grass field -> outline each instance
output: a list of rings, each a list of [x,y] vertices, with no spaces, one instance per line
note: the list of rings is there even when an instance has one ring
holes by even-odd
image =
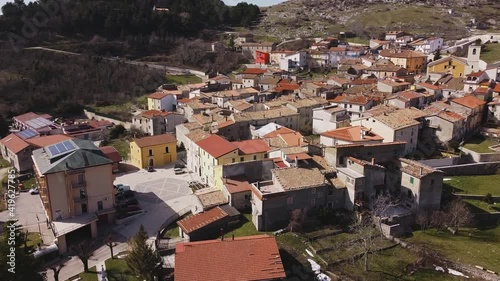
[[[89,272],[80,273],[79,276],[81,279],[81,281],[98,281],[96,267],[94,266],[90,268],[89,267]]]
[[[11,166],[9,162],[5,159],[1,157],[0,158],[0,169],[2,168],[6,168]]]
[[[144,95],[136,98],[132,100],[122,102],[124,103],[101,106],[92,105],[88,106],[91,111],[119,120],[124,121],[130,122],[132,116],[132,112],[138,109],[147,109],[147,97],[149,95]]]
[[[106,270],[108,274],[108,280],[134,281],[138,281],[138,280],[128,266],[125,260],[123,259],[109,259],[105,261],[106,269]]]
[[[485,195],[489,193],[493,195],[500,196],[500,190],[499,185],[500,179],[500,175],[496,174],[494,175],[466,176],[461,176],[449,177],[449,180],[444,181],[444,183],[452,187],[454,193],[474,194],[481,195]]]
[[[174,225],[166,230],[163,234],[163,238],[170,238],[179,237],[179,225],[178,227],[175,223]]]
[[[488,147],[493,145],[498,144],[498,142],[494,140],[485,138],[483,137],[477,137],[475,138],[470,140],[463,146],[468,149],[469,149],[478,153],[490,153],[495,152],[492,150]]]
[[[464,201],[471,205],[473,207],[472,210],[473,213],[495,212],[499,212],[500,210],[500,204],[495,205],[493,204],[489,204],[486,202],[482,200],[465,199]]]
[[[372,281],[384,280],[391,281],[398,281],[402,280],[409,281],[429,281],[433,280],[448,281],[461,280],[460,278],[439,272],[429,268],[418,269],[413,275],[409,275],[409,272],[405,272],[405,268],[418,260],[419,257],[409,251],[400,247],[396,247],[369,256],[369,270],[365,272],[363,269],[362,259],[351,263],[346,263],[334,267],[334,269],[342,272],[346,275],[357,280]]]
[[[438,231],[433,229],[422,231],[415,231],[412,238],[407,238],[409,242],[418,244],[432,250],[445,257],[451,260],[472,265],[478,265],[497,272],[500,272],[500,227],[495,228],[480,230],[481,229],[467,228],[460,229],[458,235],[454,235],[449,232]]]
[[[263,234],[266,234],[266,232],[261,232],[257,231],[253,223],[252,222],[252,215],[250,214],[243,214],[239,223],[238,226],[231,231],[225,234],[226,237],[230,237],[233,235],[236,237],[247,236]]]
[[[485,45],[486,47],[481,53],[481,54],[480,58],[486,62],[489,63],[493,63],[499,61],[500,61],[500,43],[491,43]]]
[[[167,75],[166,80],[167,82],[165,83],[174,84],[185,84],[200,83],[202,82],[201,78],[198,77],[194,75]]]

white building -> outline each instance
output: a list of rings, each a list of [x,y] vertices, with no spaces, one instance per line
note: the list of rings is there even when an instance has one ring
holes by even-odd
[[[340,128],[349,126],[350,121],[350,117],[346,109],[338,106],[325,106],[327,107],[313,109],[313,134],[320,134],[326,131],[334,130]]]
[[[306,52],[300,51],[290,55],[288,55],[280,59],[280,68],[281,70],[290,71],[294,71],[302,68],[306,66],[307,66],[307,56]]]
[[[440,49],[442,49],[444,40],[442,39],[444,38],[433,37],[429,37],[431,38],[421,38],[411,42],[411,43],[408,44],[416,49],[415,50],[423,53],[428,55],[431,54]]]
[[[183,94],[179,91],[165,91],[161,92],[157,92],[149,95],[148,98],[148,110],[154,110],[175,111],[176,109],[177,99],[177,95],[181,95]]]

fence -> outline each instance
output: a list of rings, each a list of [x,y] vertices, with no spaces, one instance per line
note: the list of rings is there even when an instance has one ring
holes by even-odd
[[[470,155],[475,162],[495,162],[500,161],[500,153],[478,153],[469,149],[465,148],[466,147],[461,147],[460,150],[469,155]]]
[[[116,125],[121,125],[125,127],[125,129],[129,130],[132,126],[132,123],[130,122],[126,122],[101,115],[91,111],[84,109],[84,113],[87,118],[90,119],[94,119],[99,121],[103,120],[111,122],[115,124]]]
[[[500,172],[500,162],[486,162],[484,163],[477,163],[467,164],[448,166],[438,167],[438,169],[444,172],[447,176],[476,175],[485,175],[496,174]]]

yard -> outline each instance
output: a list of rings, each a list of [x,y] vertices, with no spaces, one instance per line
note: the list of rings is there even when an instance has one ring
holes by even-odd
[[[108,276],[108,280],[113,281],[113,280],[128,281],[138,281],[138,280],[128,266],[125,260],[123,259],[109,259],[105,261],[106,269]]]
[[[481,57],[480,55],[481,60],[483,60],[488,63],[493,63],[499,61],[500,61],[500,43],[491,43],[489,44],[485,44],[485,48],[481,51]]]
[[[488,148],[493,145],[498,144],[498,141],[482,137],[483,136],[479,136],[467,141],[467,143],[463,146],[468,149],[469,149],[478,153],[493,153],[494,151]]]
[[[163,238],[172,238],[179,237],[179,226],[178,226],[174,223],[173,225],[168,227],[163,233]]]
[[[257,231],[253,223],[252,222],[252,215],[250,214],[241,214],[243,215],[241,218],[240,222],[237,227],[225,234],[226,237],[232,237],[233,234],[236,237],[247,236],[263,234],[266,234],[266,232],[261,232]]]
[[[123,159],[128,159],[128,158],[130,151],[130,145],[128,140],[124,138],[120,138],[118,139],[114,139],[110,140],[108,145],[114,147],[118,152],[122,158]]]
[[[147,97],[150,94],[138,97],[132,100],[124,100],[123,103],[117,104],[94,105],[88,106],[88,109],[93,112],[95,112],[104,116],[124,121],[130,122],[132,116],[132,112],[138,109],[147,109]]]
[[[424,268],[418,269],[415,273],[411,275],[405,269],[410,265],[416,263],[419,259],[419,257],[407,250],[400,247],[395,247],[369,256],[369,270],[365,272],[363,269],[363,260],[361,259],[354,262],[345,263],[340,265],[334,266],[332,270],[341,272],[345,275],[357,280],[373,281],[384,280],[392,280],[397,281],[401,280],[410,281],[416,280],[421,281],[428,281],[435,280],[448,281],[461,280],[460,278],[447,274],[442,273],[430,268]]]
[[[2,168],[6,168],[11,166],[8,160],[5,159],[0,156],[0,169]]]
[[[452,188],[452,192],[455,193],[485,195],[489,193],[495,196],[500,196],[500,189],[498,184],[500,181],[500,177],[499,173],[494,175],[465,176],[457,176],[446,178],[445,179],[444,183]]]
[[[190,75],[167,75],[166,79],[166,83],[169,84],[184,84],[201,83],[202,81],[202,79],[197,76],[189,74]]]
[[[462,228],[457,235],[444,231],[440,231],[433,229],[422,231],[415,231],[412,237],[407,239],[409,243],[414,243],[433,250],[442,256],[451,260],[472,265],[473,266],[478,265],[497,272],[500,272],[500,227],[488,229]]]
[[[500,204],[489,204],[486,202],[482,200],[467,199],[463,201],[467,202],[471,207],[472,205],[472,212],[475,213],[496,212],[500,212]]]
[[[95,266],[94,266],[90,268],[89,267],[89,272],[84,272],[79,274],[80,280],[83,281],[98,281],[97,275],[97,271]]]

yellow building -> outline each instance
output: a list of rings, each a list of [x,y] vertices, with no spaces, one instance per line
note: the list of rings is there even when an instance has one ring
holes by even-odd
[[[260,139],[235,142],[230,142],[223,138],[217,135],[212,135],[197,142],[199,149],[200,166],[199,174],[202,178],[204,182],[211,186],[220,186],[215,181],[221,181],[221,170],[217,168],[218,166],[233,163],[256,160],[260,160],[268,158],[268,152],[270,149],[266,142]]]
[[[402,67],[406,69],[408,73],[412,73],[417,74],[423,72],[426,63],[427,57],[426,55],[418,51],[406,50],[396,51],[398,50],[380,50],[380,57],[388,59],[397,66]]]
[[[427,72],[436,72],[451,73],[454,78],[465,77],[465,73],[467,64],[467,60],[468,59],[454,56],[450,56],[448,57],[442,58],[428,64]]]
[[[171,134],[163,134],[161,135],[151,136],[135,139],[130,144],[130,151],[131,161],[133,165],[139,168],[154,167],[162,166],[177,161],[176,141],[177,143],[175,136]]]

